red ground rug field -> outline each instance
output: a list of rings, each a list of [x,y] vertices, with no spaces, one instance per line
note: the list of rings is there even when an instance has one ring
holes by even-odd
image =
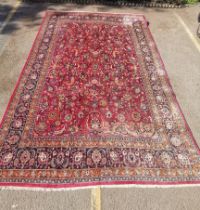
[[[171,87],[163,64],[149,30],[144,16],[140,15],[78,12],[47,12],[14,92],[2,121],[0,133],[0,179],[1,185],[21,186],[70,187],[106,184],[190,184],[200,182],[200,160],[199,149],[186,122],[177,102]]]

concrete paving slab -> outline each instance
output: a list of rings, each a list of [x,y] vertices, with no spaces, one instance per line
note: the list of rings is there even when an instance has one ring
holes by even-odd
[[[3,210],[58,210],[77,210],[79,209],[84,210],[88,210],[90,209],[91,199],[90,194],[90,190],[68,191],[49,192],[35,191],[27,191],[9,190],[3,191],[5,190],[1,191],[0,192],[0,209]]]
[[[170,189],[157,189],[159,188],[149,189],[128,188],[126,189],[102,189],[102,210],[196,210],[200,209],[199,198],[200,198],[199,193],[199,188],[194,188],[191,190],[190,188]]]

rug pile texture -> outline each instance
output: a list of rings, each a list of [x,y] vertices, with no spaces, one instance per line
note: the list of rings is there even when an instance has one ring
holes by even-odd
[[[78,12],[56,12],[48,11],[44,19],[31,51],[10,101],[2,121],[0,131],[0,185],[20,186],[71,187],[95,185],[134,184],[192,184],[200,182],[200,160],[199,149],[181,111],[168,79],[164,66],[150,32],[145,17],[141,15]]]

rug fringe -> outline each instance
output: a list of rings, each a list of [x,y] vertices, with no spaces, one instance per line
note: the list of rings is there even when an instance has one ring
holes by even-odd
[[[120,185],[104,185],[88,186],[74,187],[58,188],[54,188],[36,187],[24,187],[18,186],[20,187],[14,186],[2,186],[0,187],[0,191],[7,190],[17,190],[22,191],[20,190],[31,191],[42,191],[47,192],[58,191],[71,191],[82,190],[86,190],[98,188],[103,189],[110,189],[114,188],[118,189],[125,188],[123,189],[132,188],[144,188],[149,189],[158,188],[162,189],[177,188],[187,188],[196,187],[200,187],[200,184],[190,184],[172,185],[150,185],[132,184],[122,185],[124,184]]]

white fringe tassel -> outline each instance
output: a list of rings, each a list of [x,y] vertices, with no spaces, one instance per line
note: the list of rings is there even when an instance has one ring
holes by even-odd
[[[0,191],[5,190],[18,190],[37,191],[44,191],[48,192],[55,191],[69,191],[84,190],[98,188],[106,188],[110,189],[115,188],[145,188],[161,188],[165,189],[170,188],[181,188],[196,187],[200,187],[200,184],[188,184],[164,185],[149,185],[143,184],[145,185],[139,184],[121,184],[117,185],[99,185],[93,186],[71,187],[51,188],[52,187],[46,188],[48,187],[30,187],[12,186],[0,186]]]

